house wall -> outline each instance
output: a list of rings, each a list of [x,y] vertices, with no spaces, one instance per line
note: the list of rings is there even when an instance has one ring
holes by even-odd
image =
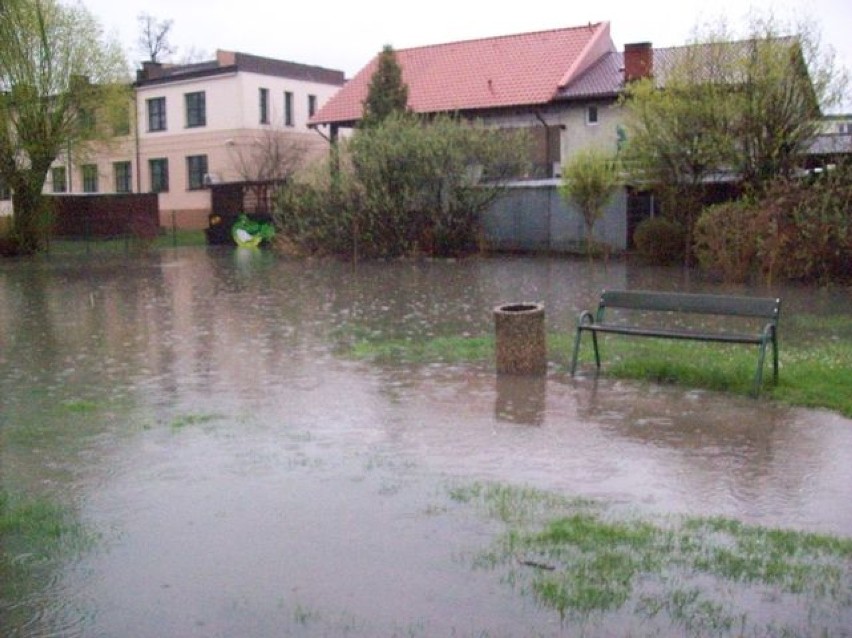
[[[551,252],[571,252],[579,250],[584,244],[586,237],[584,221],[578,208],[561,197],[558,190],[559,179],[530,182],[518,182],[510,186],[506,194],[496,201],[482,217],[483,241],[488,249],[497,250]],[[627,196],[626,189],[620,189],[610,201],[602,217],[594,226],[594,237],[596,241],[605,243],[616,250],[624,250],[627,246],[627,233],[626,218]]]
[[[210,193],[208,188],[189,189],[187,156],[206,155],[209,176],[216,181],[239,181],[245,178],[241,167],[257,148],[256,140],[269,133],[282,136],[304,151],[303,163],[327,155],[329,143],[308,127],[308,95],[315,95],[318,109],[338,90],[337,86],[241,71],[187,79],[176,78],[160,84],[144,84],[136,88],[134,132],[130,136],[90,147],[72,157],[62,156],[53,166],[65,166],[69,177],[68,193],[83,192],[82,165],[96,164],[98,168],[98,193],[115,193],[114,162],[131,161],[132,192],[151,192],[150,159],[168,159],[169,191],[159,193],[160,222],[163,227],[206,228],[211,207]],[[206,124],[202,126],[187,127],[185,94],[201,91],[205,93]],[[148,99],[166,98],[166,129],[159,131],[148,131]],[[269,89],[269,123],[261,124],[259,114],[259,91],[261,87]],[[284,91],[293,93],[293,126],[286,126],[284,120]],[[48,173],[44,189],[47,194],[53,191],[51,177]]]

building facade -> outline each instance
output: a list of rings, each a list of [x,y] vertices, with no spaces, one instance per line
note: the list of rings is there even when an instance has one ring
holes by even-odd
[[[211,207],[209,185],[215,183],[280,178],[328,152],[328,141],[308,127],[309,118],[343,86],[345,79],[342,71],[220,50],[212,61],[183,65],[144,63],[133,86],[132,116],[127,130],[109,140],[58,158],[46,179],[44,192],[57,194],[158,192],[161,227],[206,228]]]

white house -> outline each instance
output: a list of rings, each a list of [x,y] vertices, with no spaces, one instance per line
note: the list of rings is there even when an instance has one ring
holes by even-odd
[[[209,184],[263,178],[263,154],[271,139],[278,140],[276,152],[288,154],[302,163],[327,152],[327,140],[307,126],[309,118],[345,83],[344,73],[340,71],[240,53],[219,50],[215,60],[183,65],[144,63],[133,86],[133,117],[128,132],[71,157],[65,156],[56,161],[44,185],[47,193],[91,193],[158,192],[161,225],[185,228],[205,228],[211,208]]]

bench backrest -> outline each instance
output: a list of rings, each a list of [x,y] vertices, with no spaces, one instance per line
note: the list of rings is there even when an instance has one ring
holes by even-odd
[[[652,311],[670,311],[688,313],[758,317],[769,319],[777,323],[780,315],[781,299],[777,298],[660,292],[654,291],[638,291],[606,290],[601,293],[598,310],[598,319],[602,318],[604,308],[608,307]]]

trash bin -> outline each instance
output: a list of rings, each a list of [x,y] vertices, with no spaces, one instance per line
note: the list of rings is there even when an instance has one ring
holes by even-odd
[[[544,314],[543,303],[524,303],[498,305],[494,310],[496,341],[496,367],[498,374],[521,374],[526,375],[545,374],[547,365]]]

